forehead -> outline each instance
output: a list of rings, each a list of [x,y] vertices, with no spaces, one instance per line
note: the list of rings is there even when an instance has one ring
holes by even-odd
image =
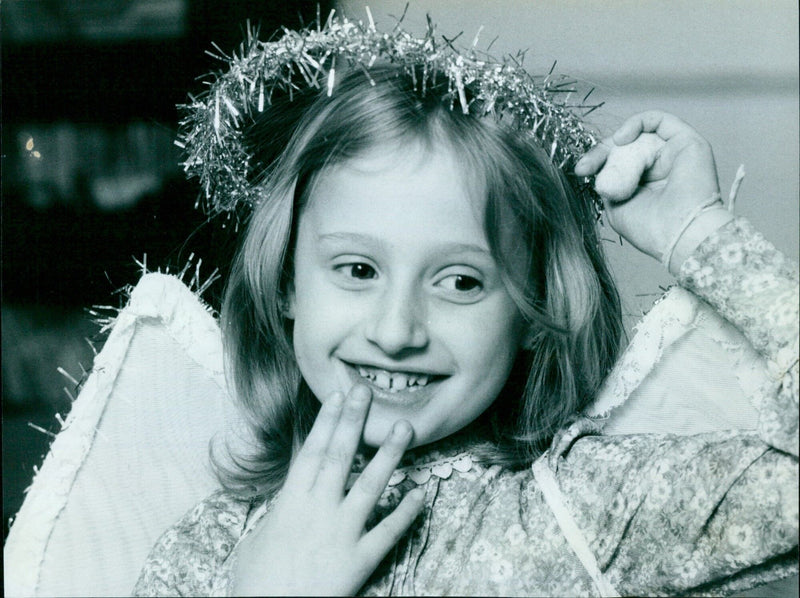
[[[309,192],[306,205],[301,213],[300,224],[309,223],[323,231],[356,228],[372,228],[378,231],[412,230],[417,237],[427,235],[470,238],[473,242],[484,238],[483,225],[485,193],[455,152],[446,143],[412,143],[392,146],[377,146],[365,155],[342,162],[323,171],[317,178]]]

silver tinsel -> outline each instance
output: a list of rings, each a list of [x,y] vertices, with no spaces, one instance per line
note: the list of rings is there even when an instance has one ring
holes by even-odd
[[[399,65],[413,79],[420,94],[429,93],[434,76],[447,76],[447,91],[440,100],[454,110],[502,119],[535,137],[548,152],[555,165],[570,171],[576,160],[597,141],[582,119],[598,106],[586,105],[587,94],[575,102],[570,99],[577,94],[575,81],[551,72],[543,76],[531,76],[521,66],[521,55],[496,60],[476,49],[477,39],[467,50],[458,50],[452,41],[438,35],[430,21],[424,37],[415,37],[400,28],[400,23],[389,32],[379,32],[369,14],[368,24],[334,17],[333,12],[326,23],[295,31],[284,29],[282,38],[264,43],[250,30],[238,53],[218,57],[228,64],[227,71],[213,74],[207,90],[182,108],[186,115],[176,144],[187,152],[184,167],[189,177],[198,177],[203,191],[203,207],[212,214],[237,211],[243,207],[251,207],[259,200],[260,190],[250,182],[252,157],[243,144],[243,125],[270,107],[271,99],[277,91],[291,95],[298,90],[317,89],[329,95],[335,93],[336,71],[344,66],[359,68],[369,76],[369,69],[378,61]],[[600,212],[602,205],[586,180],[573,179],[573,186]]]

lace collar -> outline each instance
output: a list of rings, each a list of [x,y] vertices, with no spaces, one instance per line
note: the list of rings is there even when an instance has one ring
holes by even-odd
[[[466,473],[472,470],[476,470],[480,467],[478,460],[470,450],[470,446],[475,444],[462,435],[458,434],[442,440],[407,451],[398,467],[393,473],[387,485],[393,488],[408,478],[417,485],[423,485],[432,477],[443,479],[449,479],[453,472]],[[348,488],[366,466],[370,457],[361,451],[356,457],[351,473]]]
[[[460,473],[466,473],[478,466],[470,452],[464,452],[449,456],[445,456],[422,463],[400,467],[392,475],[388,483],[389,487],[396,486],[408,477],[417,485],[425,484],[432,476],[442,479],[448,479],[454,470]],[[435,456],[431,453],[430,458]]]

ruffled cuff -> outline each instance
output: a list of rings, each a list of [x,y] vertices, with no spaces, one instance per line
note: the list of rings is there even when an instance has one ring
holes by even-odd
[[[690,257],[684,261],[678,274],[680,284],[708,302],[724,317],[739,328],[758,351],[786,371],[797,360],[798,336],[798,267],[781,253],[743,218],[737,218],[717,230],[701,243]]]

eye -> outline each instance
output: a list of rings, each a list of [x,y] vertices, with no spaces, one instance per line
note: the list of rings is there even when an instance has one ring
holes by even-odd
[[[480,280],[471,276],[460,274],[446,276],[438,283],[447,290],[470,295],[477,294],[483,289],[483,285]]]
[[[367,280],[376,278],[377,274],[376,270],[368,264],[364,263],[352,263],[350,264],[345,264],[337,267],[344,275],[357,280]]]

